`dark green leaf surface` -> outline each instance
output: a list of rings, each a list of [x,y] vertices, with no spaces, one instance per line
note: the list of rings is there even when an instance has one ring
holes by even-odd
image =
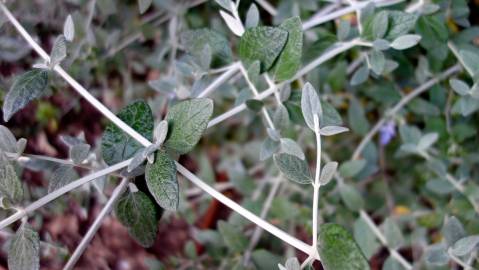
[[[256,27],[247,29],[241,38],[239,48],[239,54],[242,61],[248,66],[256,60],[260,60],[262,72],[263,71],[269,70],[282,51],[288,38],[288,32],[283,29],[265,26]]]
[[[118,201],[115,208],[115,213],[120,222],[127,227],[129,233],[138,243],[144,247],[151,247],[155,241],[158,228],[157,225],[157,213],[154,203],[147,195],[140,191],[136,192],[129,192]]]
[[[176,166],[174,162],[165,151],[158,151],[155,157],[155,162],[152,164],[148,163],[146,167],[145,173],[147,185],[150,192],[161,207],[168,210],[176,211],[179,203],[179,188],[176,173]]]
[[[34,69],[23,74],[16,78],[16,79],[6,96],[4,100],[3,107],[4,121],[8,121],[15,113],[25,107],[29,102],[42,96],[43,95],[48,84],[48,71],[38,69]]]
[[[109,165],[112,165],[132,157],[142,146],[138,142],[112,123],[107,126],[102,138],[102,153],[104,161]],[[142,101],[137,101],[130,104],[120,111],[117,116],[127,124],[147,139],[151,141],[153,136],[154,122],[152,111],[146,102]]]
[[[330,223],[321,225],[319,230],[320,234],[319,237],[320,241],[319,246],[319,252],[322,260],[322,264],[325,270],[366,270],[370,269],[369,264],[351,235],[346,229],[339,225]]]
[[[287,80],[294,76],[301,64],[303,41],[302,25],[301,21],[299,17],[294,17],[284,21],[278,28],[288,31],[288,38],[285,46],[274,65],[273,69],[273,73],[275,80],[280,81]]]
[[[166,119],[169,125],[168,129],[169,131],[168,137],[164,145],[180,154],[184,154],[192,150],[194,146],[198,143],[204,131],[213,112],[213,103],[212,99],[202,98],[192,99],[180,102],[169,109]]]

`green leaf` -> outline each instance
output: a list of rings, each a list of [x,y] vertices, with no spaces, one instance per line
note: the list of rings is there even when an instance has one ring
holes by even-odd
[[[403,35],[407,34],[415,25],[418,17],[417,15],[401,11],[389,11],[389,28],[385,38],[391,40]]]
[[[280,81],[288,80],[294,76],[301,64],[303,41],[302,23],[299,17],[295,17],[285,20],[278,28],[288,31],[288,38],[285,46],[274,65],[273,70],[273,75],[275,80]]]
[[[69,14],[66,19],[64,23],[63,32],[63,34],[66,40],[70,42],[73,41],[75,34],[75,29],[73,20],[71,15]]]
[[[231,62],[233,58],[232,57],[232,52],[228,40],[224,36],[219,33],[212,30],[205,28],[200,29],[190,30],[181,33],[180,38],[180,42],[186,51],[192,55],[198,60],[202,59],[203,57],[202,53],[207,45],[209,46],[212,56],[212,67],[217,67]]]
[[[341,126],[343,123],[340,115],[336,109],[329,103],[325,101],[322,101],[321,104],[322,110],[322,114],[319,120],[320,120],[320,128],[322,128],[328,126]]]
[[[153,201],[144,193],[140,191],[136,192],[131,192],[121,197],[115,207],[115,213],[119,221],[127,228],[129,233],[138,243],[144,247],[150,247],[155,243],[158,228],[157,223],[157,211]]]
[[[293,155],[299,158],[304,160],[305,158],[305,156],[300,146],[293,140],[289,138],[281,138],[280,141],[280,151],[281,153],[285,153]]]
[[[405,268],[394,258],[390,256],[389,256],[384,263],[383,266],[382,270],[405,270]]]
[[[16,204],[20,202],[23,198],[24,193],[22,185],[16,173],[15,169],[8,159],[3,151],[0,151],[0,195],[8,199],[10,203]]]
[[[37,232],[36,232],[27,224],[20,227],[17,231],[13,237],[9,247],[8,256],[8,268],[11,270],[38,270],[40,266],[39,263],[40,240]]]
[[[349,125],[353,131],[360,135],[366,135],[369,130],[370,126],[368,121],[365,115],[364,109],[356,98],[352,97],[350,100],[350,102],[348,110],[348,119]]]
[[[377,239],[374,233],[368,225],[363,218],[359,217],[355,222],[353,227],[354,231],[354,238],[364,255],[365,255],[366,259],[370,259],[373,255],[377,253],[378,249],[382,246]]]
[[[361,195],[357,189],[350,185],[344,184],[339,187],[339,190],[341,198],[345,204],[351,211],[355,211],[356,212],[360,210],[364,207],[364,201]]]
[[[174,160],[170,158],[168,154],[164,151],[159,151],[156,153],[155,162],[152,164],[148,163],[145,172],[146,182],[150,192],[161,207],[172,211],[176,211],[179,203],[179,187],[176,174],[176,166]]]
[[[269,159],[273,154],[277,152],[280,146],[280,142],[272,140],[270,137],[266,138],[264,142],[262,143],[260,151],[260,160],[263,161]]]
[[[102,150],[102,156],[105,162],[109,165],[115,164],[130,158],[140,149],[144,147],[114,124],[110,122],[107,126],[102,138],[101,148]],[[119,118],[147,139],[151,141],[153,136],[154,120],[152,112],[147,103],[143,101],[136,101],[123,108],[117,115]]]
[[[470,88],[468,84],[461,80],[455,79],[451,79],[450,78],[449,83],[451,87],[454,91],[455,92],[460,95],[463,96],[468,94],[470,90]]]
[[[64,36],[60,35],[55,39],[50,55],[50,67],[53,67],[60,63],[65,59],[67,54],[66,51],[66,40]]]
[[[7,156],[10,152],[10,154],[14,154],[18,151],[16,138],[14,136],[12,132],[6,127],[2,125],[0,125],[0,150],[3,151]]]
[[[280,130],[286,128],[290,122],[289,115],[287,108],[282,104],[279,104],[277,107],[275,112],[273,116],[273,122],[276,127]]]
[[[407,49],[414,46],[421,40],[421,36],[419,35],[407,34],[409,35],[403,35],[395,39],[390,45],[393,48],[397,50],[402,50]]]
[[[84,138],[79,138],[68,136],[61,136],[61,140],[69,147],[69,156],[72,161],[76,164],[80,164],[88,157],[91,146],[84,141]]]
[[[350,160],[341,164],[339,171],[342,176],[345,177],[353,177],[359,173],[366,165],[366,161],[365,159],[361,159],[359,160]]]
[[[180,154],[184,154],[192,150],[199,141],[205,129],[207,128],[208,122],[213,112],[213,102],[211,99],[203,98],[199,98],[195,99],[192,99],[180,102],[169,109],[166,119],[169,125],[168,132],[169,133],[164,145]]]
[[[281,262],[282,258],[281,257],[263,249],[258,249],[253,252],[252,253],[252,261],[255,267],[255,269],[260,270],[267,270],[276,269],[279,262]]]
[[[322,260],[322,264],[325,270],[365,270],[370,269],[368,262],[351,235],[346,229],[339,225],[330,223],[321,225],[319,230],[320,234],[319,252]]]
[[[350,82],[351,85],[354,86],[364,83],[368,78],[369,76],[369,70],[367,66],[368,65],[363,65],[354,72]]]
[[[48,187],[48,192],[50,193],[68,184],[77,178],[78,178],[78,175],[71,165],[60,165],[53,173],[50,178],[49,184]]]
[[[473,75],[475,76],[478,74],[479,70],[479,55],[476,51],[472,51],[467,49],[464,49],[459,51],[459,56],[463,61],[465,68],[472,71]]]
[[[369,61],[371,68],[375,74],[381,75],[384,70],[386,62],[386,59],[384,53],[381,53],[383,52],[377,50],[373,50],[370,55],[369,57]]]
[[[239,54],[241,59],[247,66],[257,60],[261,61],[261,70],[264,71],[269,70],[280,54],[285,46],[288,38],[288,32],[279,28],[264,26],[260,26],[258,27],[250,28],[245,31],[241,38],[239,46]]]
[[[451,246],[460,239],[466,236],[466,233],[464,228],[462,224],[456,217],[452,216],[452,217],[447,218],[445,222],[441,231],[448,245]]]
[[[404,244],[404,238],[400,229],[397,223],[391,218],[386,218],[386,219],[382,225],[382,229],[386,238],[388,245],[388,247],[392,248],[397,249],[402,245]]]
[[[388,29],[389,18],[388,13],[387,11],[383,10],[374,16],[374,18],[372,22],[372,35],[373,39],[377,39],[382,38],[384,37]]]
[[[284,153],[274,154],[274,161],[283,175],[290,180],[300,184],[309,184],[313,182],[313,179],[310,172],[307,162],[293,155],[288,154]]]
[[[245,101],[245,104],[249,110],[250,110],[257,113],[260,112],[264,105],[264,103],[260,100],[254,99],[250,99]]]
[[[338,163],[336,162],[328,162],[323,168],[321,171],[321,176],[320,174],[319,182],[322,184],[320,185],[324,185],[328,184],[333,177],[336,172],[338,165]]]
[[[477,246],[479,243],[479,235],[475,235],[471,236],[465,237],[459,240],[451,247],[451,251],[454,255],[462,257],[467,255],[473,251]]]
[[[255,3],[251,4],[247,12],[246,16],[245,27],[248,28],[257,27],[259,23],[259,11],[256,5],[254,4]]]
[[[442,244],[436,244],[426,249],[425,254],[424,256],[427,264],[440,266],[441,265],[446,265],[449,261],[449,256],[446,251],[446,247]]]
[[[351,30],[351,25],[349,21],[345,20],[340,20],[337,31],[338,40],[343,41],[344,41],[349,37]]]
[[[289,258],[286,262],[284,266],[283,266],[280,264],[278,264],[279,269],[282,270],[300,270],[301,268],[301,266],[297,258],[295,257],[291,258]]]
[[[304,119],[306,123],[310,129],[315,130],[314,123],[314,115],[318,115],[318,119],[321,119],[322,115],[322,108],[320,100],[318,95],[316,91],[312,85],[308,81],[304,86],[302,90],[301,103],[301,108]]]
[[[236,252],[241,252],[245,250],[247,248],[248,244],[248,240],[244,234],[236,227],[228,223],[223,221],[219,221],[218,224],[218,229],[221,234],[226,245],[231,251]]]
[[[4,100],[3,107],[4,121],[8,121],[12,116],[15,113],[26,106],[29,102],[42,96],[43,95],[48,84],[48,71],[38,69],[34,69],[23,74],[17,77],[6,96]]]
[[[441,21],[438,17],[434,16],[420,16],[417,22],[416,27],[416,31],[421,37],[421,45],[426,48],[433,48],[439,44],[437,43],[442,43],[448,40],[448,30],[445,22]]]

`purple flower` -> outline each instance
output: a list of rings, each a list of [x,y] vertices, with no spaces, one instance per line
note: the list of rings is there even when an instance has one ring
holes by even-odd
[[[396,134],[395,129],[395,125],[394,121],[387,121],[380,129],[380,143],[381,145],[385,145],[389,144],[389,143]]]

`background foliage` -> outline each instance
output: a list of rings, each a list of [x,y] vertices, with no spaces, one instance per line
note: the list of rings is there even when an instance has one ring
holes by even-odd
[[[52,58],[43,62],[0,11],[0,84],[4,121],[0,127],[0,169],[1,219],[75,180],[129,158],[134,160],[128,169],[97,179],[50,203],[0,232],[3,242],[0,266],[21,269],[61,269],[91,226],[110,196],[121,191],[117,186],[127,189],[115,204],[115,213],[105,218],[100,229],[76,265],[80,269],[297,269],[309,256],[259,228],[190,183],[185,177],[176,175],[177,161],[238,204],[309,245],[316,226],[312,219],[315,197],[319,207],[319,251],[323,265],[314,261],[310,269],[387,269],[476,269],[479,238],[479,178],[478,163],[479,55],[478,2],[461,0],[377,1],[376,5],[363,1],[272,0],[268,3],[242,0],[232,5],[228,0],[202,1],[141,0],[137,1],[92,0],[42,1],[8,1],[4,4]],[[106,118],[53,71],[58,65],[153,145],[144,147]],[[208,121],[244,103],[248,109],[208,129]],[[315,176],[316,158],[324,159],[321,175]],[[279,88],[269,98],[259,99],[273,84]],[[322,135],[322,144],[316,145],[315,132]],[[350,6],[362,6],[334,16]],[[126,176],[133,185],[120,180]]]

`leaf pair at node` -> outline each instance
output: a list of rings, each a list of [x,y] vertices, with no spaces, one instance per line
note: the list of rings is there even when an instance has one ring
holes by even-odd
[[[142,167],[136,168],[144,163],[148,159],[145,169],[145,178],[148,191],[161,208],[173,211],[177,210],[179,202],[179,187],[177,179],[175,160],[169,155],[174,154],[184,154],[192,150],[199,141],[213,112],[213,102],[209,99],[201,98],[182,101],[171,107],[165,119],[154,130],[154,119],[152,111],[146,102],[142,101],[133,102],[118,113],[119,118],[148,140],[153,141],[152,145],[144,147],[115,125],[109,123],[102,137],[102,151],[103,159],[109,166],[131,158],[132,159],[128,171],[136,170],[143,171]],[[131,235],[140,243],[146,247],[153,243],[147,240],[153,241],[151,235],[156,236],[156,227],[147,222],[139,222],[140,219],[148,219],[155,215],[135,213],[152,211],[151,203],[147,202],[151,198],[143,192],[135,190],[128,193],[116,207],[117,215],[123,217],[119,220],[128,228]]]

